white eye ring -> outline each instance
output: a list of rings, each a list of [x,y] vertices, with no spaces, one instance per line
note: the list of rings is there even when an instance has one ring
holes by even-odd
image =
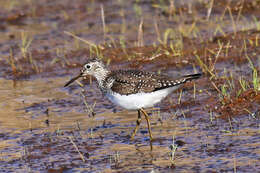
[[[88,64],[86,65],[85,66],[86,69],[90,69],[92,67]]]

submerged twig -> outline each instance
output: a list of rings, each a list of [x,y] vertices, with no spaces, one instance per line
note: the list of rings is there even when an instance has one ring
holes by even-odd
[[[73,145],[75,149],[76,149],[80,156],[83,162],[85,162],[85,159],[83,155],[79,150],[79,149],[75,143],[74,142],[71,136],[69,136],[67,137],[71,140],[70,141]]]

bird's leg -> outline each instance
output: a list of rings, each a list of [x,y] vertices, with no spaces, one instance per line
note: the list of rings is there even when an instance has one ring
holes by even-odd
[[[131,136],[131,140],[133,140],[137,131],[138,131],[141,121],[141,113],[139,109],[138,111],[138,117],[136,121],[136,126]]]
[[[150,123],[148,115],[144,110],[142,107],[140,110],[144,115],[147,122],[148,129],[150,137],[150,141],[154,140],[153,139],[151,130]]]

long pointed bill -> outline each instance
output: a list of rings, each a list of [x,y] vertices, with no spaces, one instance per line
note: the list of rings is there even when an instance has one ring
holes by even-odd
[[[66,87],[72,83],[79,78],[83,76],[81,75],[84,73],[80,73],[79,75],[73,78],[64,85],[64,87]]]

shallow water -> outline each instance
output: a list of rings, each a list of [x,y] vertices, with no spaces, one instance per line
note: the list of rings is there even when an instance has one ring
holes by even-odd
[[[214,1],[212,12],[208,18],[209,1],[174,1],[174,7],[169,2],[131,1],[87,1],[78,0],[72,3],[68,0],[58,1],[38,0],[40,1],[16,0],[8,1],[0,0],[0,93],[0,172],[173,172],[260,172],[260,137],[259,107],[260,101],[259,92],[253,90],[251,61],[259,74],[260,60],[259,37],[259,2],[251,0],[246,2],[232,1],[228,4],[223,1]],[[150,116],[154,139],[152,152],[150,149],[149,136],[144,118],[133,142],[129,139],[135,126],[137,115],[137,111],[127,111],[109,102],[96,87],[94,79],[79,81],[87,85],[83,88],[76,82],[67,88],[63,87],[66,82],[79,72],[81,66],[89,56],[99,54],[110,65],[111,69],[132,68],[166,74],[170,76],[180,75],[204,71],[203,77],[195,82],[188,83],[181,89],[173,93],[154,108],[147,110]],[[247,90],[238,96],[240,85],[239,81],[241,76],[249,83]],[[216,77],[212,77],[197,60],[198,55],[201,59]],[[178,144],[173,163],[170,158],[172,152],[170,148],[172,144]],[[64,33],[65,30],[85,40],[82,42]],[[230,100],[220,95],[226,87]],[[102,20],[102,4],[104,9],[105,29]],[[99,45],[100,49],[93,48],[89,42]],[[142,31],[140,31],[141,17],[143,21]]]
[[[4,97],[1,97],[1,126],[0,130],[1,144],[1,171],[14,169],[19,172],[33,170],[41,171],[46,170],[88,171],[92,172],[117,170],[126,171],[142,171],[146,170],[165,171],[173,169],[169,158],[173,135],[179,146],[176,153],[174,171],[181,171],[189,170],[192,172],[216,170],[234,171],[234,165],[243,172],[249,169],[257,171],[259,167],[260,144],[259,139],[259,120],[248,117],[236,118],[236,123],[232,122],[232,131],[229,122],[219,119],[215,119],[211,122],[208,112],[201,110],[201,104],[192,105],[175,112],[152,110],[153,114],[151,118],[152,130],[155,140],[153,144],[153,151],[150,151],[149,138],[144,118],[134,141],[130,141],[130,135],[135,125],[136,112],[120,111],[113,113],[111,108],[117,109],[117,107],[103,108],[104,112],[89,117],[83,109],[84,105],[79,94],[81,89],[77,87],[63,88],[63,84],[68,78],[45,79],[17,82],[14,87],[14,81],[1,79],[1,89]],[[92,97],[88,97],[89,105],[96,99],[97,103],[95,110],[103,105],[109,104],[108,100],[103,98],[94,85],[90,85],[85,88]],[[183,92],[183,100],[191,98],[187,92]],[[85,161],[83,162],[71,139],[78,148]],[[170,97],[178,97],[177,92]],[[196,99],[195,103],[199,103],[199,99]],[[47,119],[49,123],[45,124]]]

